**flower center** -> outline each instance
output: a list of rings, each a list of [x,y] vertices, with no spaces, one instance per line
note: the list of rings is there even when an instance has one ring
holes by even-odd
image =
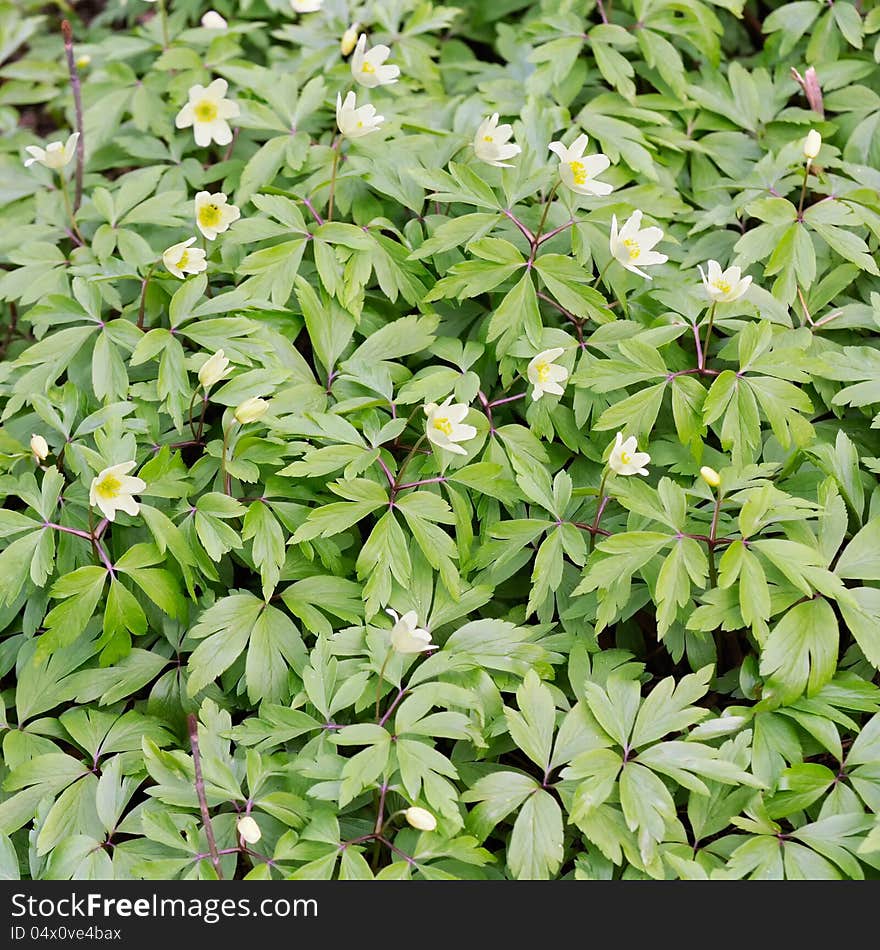
[[[219,226],[221,219],[221,212],[218,205],[212,203],[203,205],[200,209],[199,214],[199,222],[205,227],[213,228]]]
[[[628,251],[629,259],[634,260],[640,256],[641,250],[639,245],[634,239],[626,239],[622,242]]]
[[[632,456],[627,451],[622,451],[620,455],[620,459],[622,464],[629,464],[632,460]]]
[[[363,121],[359,120],[357,122],[357,126],[358,128],[362,128],[363,126]]]
[[[367,74],[371,74],[375,73],[375,68],[370,62],[365,60],[362,67],[362,72]]]
[[[207,99],[199,102],[194,106],[193,112],[196,120],[200,122],[212,122],[217,118],[218,110],[216,101]]]
[[[535,367],[536,374],[540,383],[544,383],[548,380],[549,372],[549,365],[545,362],[540,362]]]
[[[483,141],[487,142],[491,142],[490,143],[494,141],[493,137],[490,135],[486,135],[483,137]]]
[[[189,262],[189,250],[184,250],[179,259],[177,265],[178,269],[183,270],[188,266]]]
[[[569,163],[573,175],[574,183],[577,185],[582,185],[586,183],[588,176],[585,166],[580,161],[574,161]]]
[[[442,432],[447,436],[451,436],[452,432],[452,426],[447,417],[438,417],[433,420],[434,428]]]
[[[108,473],[96,486],[96,491],[103,499],[113,499],[118,497],[121,487],[121,481],[115,476]]]
[[[727,282],[721,279],[719,279],[714,282],[713,286],[719,291],[723,294],[728,295],[731,291],[731,285]]]

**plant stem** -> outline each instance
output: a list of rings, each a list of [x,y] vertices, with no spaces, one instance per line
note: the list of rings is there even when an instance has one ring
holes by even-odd
[[[606,468],[601,479],[598,496],[597,508],[593,523],[590,527],[589,551],[592,552],[595,546],[595,539],[599,529],[600,521],[608,501],[608,497],[605,493],[605,489],[608,476],[608,469]]]
[[[66,211],[71,223],[72,234],[79,242],[81,246],[85,246],[85,241],[78,229],[75,218],[75,212],[72,206],[70,198],[68,185],[63,173],[63,168],[59,173],[60,189],[62,193]]]
[[[333,151],[333,159],[329,192],[327,216],[326,220],[331,222],[333,215],[336,183],[342,136],[338,134],[331,147]]]
[[[379,719],[382,687],[383,679],[386,668],[393,652],[393,646],[389,646],[380,669],[378,682],[375,709],[375,716],[377,720]]]
[[[231,423],[230,425],[224,428],[220,468],[225,493],[231,496],[231,476],[226,470],[227,457],[229,438],[232,428],[235,423]]]
[[[150,267],[142,281],[137,321],[136,325],[139,330],[143,330],[144,328],[146,297],[147,290],[151,279],[156,268],[160,260],[156,260]]]
[[[614,260],[614,257],[612,256],[598,275],[596,279],[592,285],[595,288],[601,282]]]
[[[168,21],[165,0],[158,0],[163,40],[163,48],[167,50],[170,44],[169,40]]]
[[[195,781],[195,788],[198,800],[212,864],[219,879],[223,880],[222,868],[206,797],[204,779],[202,771],[198,732],[198,722],[196,716],[190,712],[187,717],[189,737],[193,758]]]
[[[713,327],[715,314],[717,306],[717,301],[713,301],[709,317],[703,348],[702,354],[700,354],[703,363],[698,367],[703,370],[709,354],[709,345]]]
[[[532,241],[532,251],[530,260],[534,260],[534,256],[541,241],[541,237],[543,230],[552,202],[561,181],[557,180],[550,192],[545,203],[541,218],[539,224]]]
[[[716,537],[722,499],[720,489],[717,489],[712,520],[709,535],[707,539],[707,543],[709,559],[709,576],[710,588],[717,587],[717,572],[715,562],[715,548],[718,542]]]
[[[802,220],[803,208],[807,187],[811,160],[807,158],[805,165],[801,192],[798,209],[798,220]]]
[[[72,29],[69,21],[65,19],[62,23],[62,30],[66,57],[74,102],[76,125],[76,130],[79,134],[77,139],[76,151],[75,188],[73,208],[74,214],[78,211],[82,200],[84,161],[84,130],[81,85],[74,56],[73,46]],[[74,222],[74,231],[76,227]]]
[[[396,482],[396,486],[400,484],[404,470],[426,437],[423,433],[412,447],[400,466],[397,473]]]

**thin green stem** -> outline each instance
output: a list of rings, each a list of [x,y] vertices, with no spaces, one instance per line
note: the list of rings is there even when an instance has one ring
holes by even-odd
[[[709,345],[714,323],[714,319],[717,306],[717,300],[712,303],[701,356],[702,360],[702,364],[699,368],[703,370],[708,359]]]
[[[614,257],[612,256],[598,275],[596,279],[592,285],[593,288],[597,287],[604,277],[614,260]]]
[[[326,220],[331,222],[333,215],[335,196],[335,190],[340,153],[341,148],[342,136],[338,135],[332,144],[333,156],[331,175],[329,190],[328,205]]]
[[[402,462],[398,470],[396,478],[396,485],[399,486],[402,482],[402,477],[405,469],[412,458],[426,438],[427,437],[423,434],[418,439]]]
[[[804,204],[807,188],[809,172],[811,163],[811,159],[807,159],[804,169],[804,173],[801,192],[798,209],[798,219],[802,218]]]
[[[560,182],[558,180],[554,185],[547,197],[539,224],[534,234],[532,244],[530,260],[534,260],[535,255],[537,251],[549,211],[551,205],[559,186]]]
[[[156,259],[150,267],[142,281],[141,291],[139,304],[138,315],[136,326],[140,330],[144,329],[146,295],[150,281],[160,261]]]
[[[224,490],[227,495],[231,495],[231,476],[226,470],[229,441],[229,437],[233,427],[237,423],[233,422],[230,425],[224,428],[221,456],[220,468]]]
[[[606,468],[603,473],[598,493],[598,497],[596,513],[592,525],[590,526],[589,551],[592,552],[595,546],[595,539],[599,529],[599,525],[607,503],[608,497],[605,492],[608,475],[608,469]]]
[[[60,189],[62,193],[66,211],[71,224],[71,228],[73,233],[83,246],[85,241],[77,226],[75,215],[69,192],[67,181],[64,175],[63,170],[59,170]]]
[[[165,0],[158,0],[163,40],[163,48],[167,50],[170,44],[169,38],[168,21]]]
[[[393,646],[389,646],[380,669],[377,687],[377,691],[375,709],[375,714],[377,721],[379,718],[383,678],[389,661],[393,652]]]

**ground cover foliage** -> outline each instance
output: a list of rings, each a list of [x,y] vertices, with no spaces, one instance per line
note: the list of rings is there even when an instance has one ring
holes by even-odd
[[[56,6],[0,1],[0,341],[0,517],[1,875],[10,878],[843,878],[876,877],[880,862],[880,472],[877,245],[880,240],[880,9],[874,3],[748,3],[732,0],[500,0],[458,3],[240,0],[187,0],[60,4],[73,27],[66,47]]]

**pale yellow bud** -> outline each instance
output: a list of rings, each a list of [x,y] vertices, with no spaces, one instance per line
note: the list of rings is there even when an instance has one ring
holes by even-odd
[[[719,473],[709,466],[703,466],[700,470],[700,476],[708,486],[715,488],[719,487],[721,480]]]
[[[360,24],[355,22],[345,31],[341,39],[340,46],[340,50],[343,57],[348,56],[354,48],[357,42]]]
[[[437,826],[437,821],[433,814],[425,809],[417,806],[411,806],[405,810],[404,814],[406,819],[410,826],[421,831],[434,831]]]
[[[237,826],[237,830],[241,838],[248,844],[256,844],[261,838],[261,830],[255,820],[249,816],[244,816],[238,819]]]
[[[77,58],[75,62],[78,69],[84,69],[90,65],[91,61],[91,56],[87,54],[82,54]]]
[[[253,397],[246,400],[234,410],[234,417],[242,425],[259,420],[268,411],[268,403],[264,400],[258,397]]]
[[[822,139],[820,133],[812,128],[804,140],[803,151],[804,156],[809,160],[813,160],[818,156],[822,143]]]
[[[229,364],[229,360],[224,356],[224,351],[220,349],[203,363],[198,373],[198,377],[201,384],[206,390],[221,380],[226,375]]]
[[[49,454],[49,447],[45,438],[37,434],[32,434],[30,442],[30,449],[34,456],[36,461],[40,462],[46,459]]]

